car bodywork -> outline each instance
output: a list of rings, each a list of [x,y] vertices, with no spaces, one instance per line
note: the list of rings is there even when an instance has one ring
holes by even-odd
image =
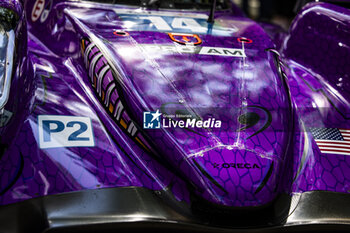
[[[122,228],[180,229],[191,231],[271,231],[303,229],[333,229],[348,230],[350,197],[350,162],[349,47],[350,9],[331,3],[317,2],[306,5],[294,20],[288,33],[275,26],[256,22],[245,17],[233,3],[215,13],[215,23],[207,23],[209,10],[152,9],[145,7],[87,2],[42,0],[21,2],[7,0],[0,3],[3,17],[1,32],[2,45],[0,134],[1,138],[0,183],[0,232],[33,232],[69,230],[83,231]],[[152,125],[157,118],[160,125]]]

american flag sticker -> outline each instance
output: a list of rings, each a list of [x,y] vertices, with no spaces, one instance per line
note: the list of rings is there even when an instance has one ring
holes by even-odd
[[[315,140],[317,144],[317,145],[322,153],[331,154],[335,154],[350,155],[350,129],[327,128],[310,128],[310,131]]]

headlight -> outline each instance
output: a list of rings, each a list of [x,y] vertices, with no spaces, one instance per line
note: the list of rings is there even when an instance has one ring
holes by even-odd
[[[7,102],[9,98],[10,87],[11,85],[11,80],[13,72],[14,61],[15,45],[15,34],[14,30],[18,16],[12,11],[4,8],[0,8],[0,115],[4,111],[4,107]]]

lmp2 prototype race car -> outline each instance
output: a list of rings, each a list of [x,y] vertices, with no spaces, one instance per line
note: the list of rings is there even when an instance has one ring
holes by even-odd
[[[181,232],[223,232],[350,231],[350,18],[349,1],[298,1],[299,11],[288,32],[273,24],[256,22],[246,17],[234,3],[229,1],[181,0],[118,0],[102,1],[52,0],[0,0],[0,233],[79,232],[166,231]]]

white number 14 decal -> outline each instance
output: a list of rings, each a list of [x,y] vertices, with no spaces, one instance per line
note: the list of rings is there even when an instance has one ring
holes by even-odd
[[[140,17],[140,19],[148,20],[160,31],[171,31],[174,29],[176,29],[189,30],[195,33],[205,33],[208,29],[204,27],[199,24],[195,19],[191,18],[181,18],[175,17],[170,26],[162,17],[158,16],[143,16],[145,17]]]

